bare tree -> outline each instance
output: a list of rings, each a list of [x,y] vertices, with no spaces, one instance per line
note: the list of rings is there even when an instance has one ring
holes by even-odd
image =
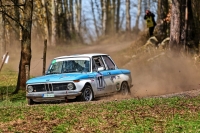
[[[21,56],[20,60],[19,69],[17,85],[16,90],[15,89],[14,93],[17,93],[20,88],[20,87],[25,88],[26,84],[26,73],[25,66],[27,65],[29,68],[30,71],[31,53],[31,34],[32,20],[33,4],[33,0],[25,0],[23,4],[21,0],[22,7],[23,5],[23,10],[20,10],[21,22],[23,22],[19,25],[21,25],[22,36],[21,41]],[[28,71],[29,74],[31,72],[29,71]]]
[[[102,28],[103,34],[104,36],[106,32],[106,28],[107,14],[106,1],[107,0],[101,0],[102,2],[101,1],[102,7],[102,19],[103,17],[102,22]]]
[[[116,11],[117,9],[116,14],[116,32],[120,31],[119,30],[120,18],[120,7],[121,3],[120,2],[122,1],[118,0],[117,1],[117,5],[116,9],[117,7]]]
[[[111,14],[110,18],[111,20],[110,21],[111,31],[112,35],[115,31],[115,17],[116,19],[115,12],[116,10],[115,9],[116,5],[115,7],[116,1],[117,0],[112,0],[110,5],[111,11],[110,16]]]
[[[130,18],[130,0],[126,0],[126,31],[130,32],[131,28],[131,26],[130,23],[131,25]]]
[[[52,4],[51,7],[52,5],[51,10],[51,15],[52,13],[51,22],[52,20],[51,25],[51,45],[55,46],[56,44],[57,39],[56,41],[57,35],[57,18],[56,5],[58,4],[57,1],[58,0],[52,0],[51,3]]]
[[[0,43],[1,47],[0,46],[1,51],[0,52],[1,52],[0,56],[2,60],[3,55],[6,53],[6,49],[5,36],[5,26],[4,22],[5,18],[4,20],[4,14],[0,14],[0,25],[1,23],[0,28],[0,37],[1,35],[0,39]]]
[[[74,5],[73,0],[70,0],[69,5],[70,9],[69,13],[70,11],[70,31],[73,35],[75,31],[74,24],[74,10],[73,9]]]
[[[70,30],[71,20],[70,15],[71,17],[70,12],[69,0],[64,0],[63,3],[64,1],[63,5],[64,3],[64,11],[63,20],[64,18],[63,25],[63,30],[65,31],[62,31],[66,33],[65,34],[64,40],[69,39],[67,40],[71,40],[72,36],[71,38]]]
[[[139,29],[139,19],[141,15],[141,8],[142,0],[138,0],[137,7],[137,14],[135,28],[138,29]]]
[[[94,4],[93,0],[91,0],[90,3],[91,3],[92,13],[94,24],[95,29],[97,37],[98,39],[99,35],[99,31],[97,25],[96,17],[94,8]]]
[[[75,24],[75,29],[78,34],[80,34],[80,30],[81,18],[81,7],[82,5],[81,0],[75,0],[75,8],[76,6],[75,13],[75,19],[76,17]]]

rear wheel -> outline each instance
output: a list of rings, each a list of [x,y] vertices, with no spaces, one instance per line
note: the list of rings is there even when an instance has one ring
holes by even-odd
[[[92,101],[94,98],[94,94],[92,89],[90,85],[85,85],[85,87],[83,88],[81,96],[80,95],[80,100],[83,101]]]
[[[122,82],[120,90],[120,94],[125,95],[125,96],[130,94],[130,90],[127,82]]]
[[[28,105],[33,105],[35,102],[31,99],[27,99],[28,101]]]

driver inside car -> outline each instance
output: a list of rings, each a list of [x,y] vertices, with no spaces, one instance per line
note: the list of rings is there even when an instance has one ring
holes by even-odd
[[[68,60],[70,61],[66,61],[65,64],[63,72],[73,72],[82,71],[84,68],[73,60]]]

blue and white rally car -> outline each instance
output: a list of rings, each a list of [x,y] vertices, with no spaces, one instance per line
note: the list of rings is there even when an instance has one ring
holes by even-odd
[[[58,57],[53,59],[45,75],[43,76],[37,77],[30,79],[26,82],[27,86],[26,87],[27,92],[26,96],[28,100],[28,104],[31,105],[36,102],[51,101],[61,100],[76,99],[76,98],[82,101],[90,101],[97,97],[109,95],[115,93],[120,93],[124,95],[130,94],[130,89],[132,85],[131,72],[125,69],[119,69],[109,55],[105,54],[82,54],[78,55],[64,56]]]

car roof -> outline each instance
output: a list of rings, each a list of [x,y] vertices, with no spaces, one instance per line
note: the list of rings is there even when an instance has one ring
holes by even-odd
[[[66,56],[60,56],[53,59],[57,59],[66,58],[72,58],[77,57],[81,58],[79,57],[90,57],[102,55],[107,55],[109,54],[97,53],[89,53],[85,54],[78,54]]]

